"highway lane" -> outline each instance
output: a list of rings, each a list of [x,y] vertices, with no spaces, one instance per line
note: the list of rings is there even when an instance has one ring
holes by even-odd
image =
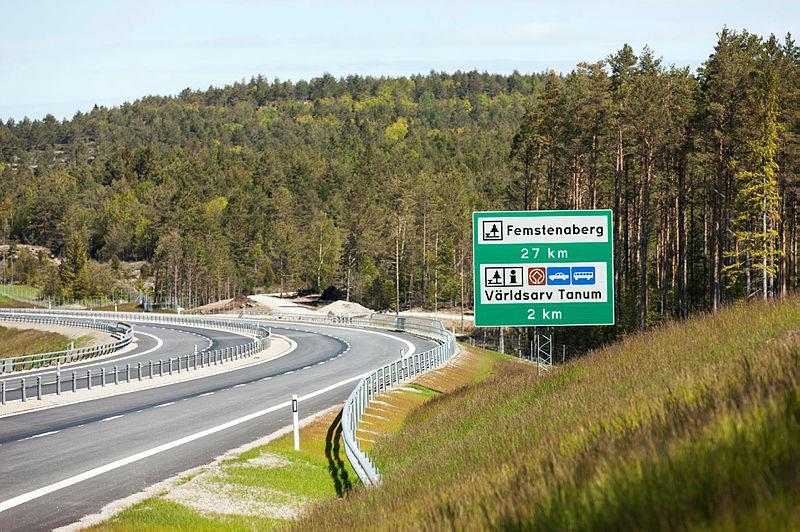
[[[227,450],[256,439],[289,424],[291,413],[288,406],[265,412],[252,419],[243,418],[288,401],[293,393],[304,395],[338,383],[345,383],[301,403],[301,415],[306,416],[330,406],[341,404],[355,384],[354,379],[368,370],[396,359],[401,348],[408,350],[410,341],[417,352],[431,347],[434,342],[409,335],[319,326],[276,323],[273,330],[297,341],[297,349],[289,355],[272,361],[192,381],[0,419],[0,478],[15,480],[0,482],[0,509],[16,498],[40,489],[41,496],[0,512],[0,529],[46,529],[70,523],[116,499],[126,496],[176,473],[207,462]],[[116,462],[124,464],[46,494],[48,486]],[[182,438],[192,440],[127,464],[125,460]],[[190,439],[200,431],[211,431],[201,437]]]
[[[245,344],[252,339],[248,336],[234,332],[188,326],[160,324],[142,324],[138,323],[133,325],[137,345],[135,349],[118,353],[99,359],[94,359],[62,366],[62,390],[71,390],[71,382],[63,382],[70,379],[73,371],[77,373],[77,389],[86,388],[86,370],[91,369],[93,375],[99,373],[100,368],[105,368],[106,373],[111,374],[116,364],[122,373],[127,363],[133,368],[132,378],[136,378],[135,369],[138,362],[145,364],[149,361],[169,358],[193,353],[195,344],[199,352]],[[5,381],[7,389],[7,400],[16,400],[20,398],[19,386],[21,376],[26,379],[29,398],[35,391],[35,379],[40,375],[45,383],[54,382],[56,370],[51,367],[2,377],[1,381]],[[43,393],[55,393],[55,384],[43,385]],[[93,379],[94,385],[100,385],[99,376]]]

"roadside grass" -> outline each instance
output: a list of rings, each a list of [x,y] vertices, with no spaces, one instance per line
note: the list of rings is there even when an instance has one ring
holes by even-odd
[[[90,529],[97,531],[157,530],[255,530],[286,529],[298,515],[320,502],[336,500],[340,503],[361,483],[346,458],[341,437],[341,411],[337,410],[319,417],[301,429],[301,452],[293,451],[293,434],[287,434],[265,445],[249,450],[176,480],[158,496],[147,499],[122,511],[105,522]],[[489,376],[494,362],[505,357],[496,353],[464,346],[465,351],[454,362],[425,375],[420,380],[381,396],[376,404],[367,412],[380,413],[369,435],[380,438],[401,427],[408,412],[440,394]],[[249,503],[267,511],[268,516],[214,511],[227,506],[241,508]],[[204,493],[213,497],[214,505],[204,509],[193,503]],[[281,510],[293,510],[293,515],[281,517]]]
[[[3,295],[0,295],[0,308],[31,308],[30,304],[25,303],[9,298]]]
[[[282,528],[308,505],[315,501],[343,497],[358,479],[345,457],[340,428],[341,410],[328,412],[301,429],[301,451],[294,451],[292,433],[231,458],[225,459],[185,478],[181,478],[158,496],[149,498],[122,511],[105,522],[89,528],[96,531],[148,530],[266,530]],[[205,497],[207,505],[196,504]]]
[[[133,302],[129,303],[121,303],[116,306],[116,311],[121,312],[139,312],[143,309],[136,303]],[[97,311],[110,312],[115,311],[115,307],[113,303],[106,305],[100,306],[86,307],[92,310]]]
[[[272,530],[277,528],[281,521],[262,517],[218,514],[210,516],[205,516],[174,502],[158,498],[150,498],[128,508],[119,516],[125,518],[119,519],[115,518],[110,521],[88,529],[115,532],[134,530],[163,531],[169,530],[210,532],[215,531],[228,531],[232,532],[262,530]]]
[[[39,291],[37,288],[25,285],[11,284],[0,284],[0,297],[13,300],[18,299],[34,300],[38,299]]]
[[[429,400],[464,386],[484,380],[491,375],[494,362],[502,359],[513,364],[525,364],[515,359],[499,353],[465,345],[460,345],[461,353],[456,359],[434,371],[422,375],[413,382],[392,389],[378,397],[366,410],[359,426],[357,437],[361,448],[370,452],[378,440],[400,429],[404,424],[407,416]]]
[[[61,334],[33,329],[12,328],[0,326],[0,358],[70,349],[70,344],[73,340]],[[87,344],[91,341],[91,336],[84,336],[74,340],[76,348]],[[19,325],[24,328],[24,323]]]
[[[412,411],[397,432],[380,435],[371,453],[383,475],[383,484],[377,489],[356,488],[344,502],[322,501],[292,526],[298,529],[372,529],[379,523],[394,529],[657,529],[690,528],[716,530],[736,528],[797,529],[800,523],[800,299],[795,297],[782,302],[736,304],[718,312],[637,335],[538,377],[534,366],[499,359],[488,379],[438,395]]]

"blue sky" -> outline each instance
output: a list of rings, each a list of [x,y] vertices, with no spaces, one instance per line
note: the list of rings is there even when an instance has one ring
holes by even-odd
[[[723,25],[764,35],[794,33],[800,28],[800,2],[762,0],[757,2],[717,1],[501,1],[312,1],[200,0],[72,1],[2,0],[0,7],[0,118],[40,118],[49,112],[60,119],[95,105],[114,105],[150,94],[176,94],[185,87],[199,88],[230,83],[256,74],[295,80],[329,72],[337,76],[349,73],[399,75],[438,70],[474,69],[496,72],[557,70],[568,72],[577,62],[600,60],[628,41],[637,51],[647,43],[668,63],[697,67],[712,50],[716,33]]]

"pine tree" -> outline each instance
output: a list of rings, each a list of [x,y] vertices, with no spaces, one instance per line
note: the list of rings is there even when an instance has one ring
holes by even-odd
[[[742,158],[738,161],[735,180],[739,187],[737,206],[738,210],[731,232],[737,243],[736,250],[728,254],[735,258],[728,270],[735,280],[744,256],[753,269],[760,272],[762,298],[767,299],[771,291],[770,282],[777,274],[777,259],[780,255],[780,250],[776,244],[780,205],[777,176],[779,167],[775,160],[779,141],[779,132],[782,127],[779,123],[778,72],[776,66],[777,48],[763,50],[760,54],[757,68],[753,75],[754,81],[748,95],[748,102],[755,118],[750,139],[746,143]]]
[[[64,259],[63,259],[59,269],[60,285],[64,296],[76,299],[86,298],[89,294],[90,287],[88,267],[88,258],[85,244],[78,234],[73,233],[69,238],[67,242]]]

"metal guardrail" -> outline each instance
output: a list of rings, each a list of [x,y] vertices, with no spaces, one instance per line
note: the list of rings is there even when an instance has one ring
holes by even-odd
[[[229,318],[197,316],[191,315],[136,312],[116,312],[94,311],[51,309],[10,309],[2,311],[22,315],[47,316],[65,318],[78,318],[82,319],[89,318],[96,320],[154,323],[162,323],[178,325],[204,327],[215,327],[233,330],[259,337],[268,337],[270,333],[269,328],[257,323],[245,321],[232,316]]]
[[[0,321],[9,322],[24,322],[49,324],[63,326],[71,326],[108,332],[115,338],[114,342],[94,346],[12,357],[0,358],[0,374],[4,374],[88,359],[111,353],[129,345],[133,339],[133,329],[130,324],[119,321],[114,324],[94,319],[65,317],[0,310]]]
[[[439,366],[451,358],[456,353],[456,339],[454,334],[443,327],[439,321],[420,318],[398,317],[387,314],[373,314],[368,317],[351,318],[338,316],[318,316],[307,314],[293,314],[247,313],[248,316],[273,320],[330,325],[345,325],[407,332],[434,339],[440,344],[424,352],[401,356],[398,360],[376,369],[360,380],[345,401],[342,419],[342,432],[346,454],[362,482],[367,486],[378,485],[382,477],[366,451],[360,449],[357,439],[358,426],[371,401],[387,390]],[[253,354],[270,345],[271,329],[260,324],[233,318],[211,318],[195,316],[136,313],[107,313],[101,312],[15,309],[13,313],[65,318],[77,316],[83,318],[90,316],[96,319],[122,319],[128,322],[167,323],[183,325],[226,328],[254,334],[254,341],[244,345],[167,358],[168,374],[196,369]],[[89,369],[84,377],[72,372],[69,380],[62,380],[59,371],[54,382],[46,383],[38,375],[34,384],[28,384],[22,377],[19,388],[22,402],[33,396],[40,400],[46,393],[51,386],[56,394],[62,394],[62,384],[69,383],[66,391],[77,391],[81,380],[85,380],[86,388],[106,385],[110,375],[112,384],[131,381],[132,366],[128,363],[122,371],[116,365],[110,373],[101,368],[95,375]],[[165,375],[164,359],[143,364],[138,362],[134,376],[136,380]],[[7,387],[5,381],[0,381],[0,403],[6,404]],[[27,393],[33,387],[33,394]]]
[[[356,434],[363,415],[372,400],[380,394],[393,387],[441,365],[456,353],[456,339],[454,334],[444,328],[439,321],[430,320],[430,325],[423,325],[399,316],[395,322],[394,330],[401,330],[433,338],[443,343],[424,352],[401,357],[396,361],[375,370],[361,380],[345,401],[342,418],[342,433],[345,445],[345,452],[359,477],[364,485],[371,486],[379,484],[381,479],[380,473],[366,451],[360,449]],[[384,315],[373,315],[369,320],[374,324],[389,328],[393,317]]]
[[[286,321],[334,325],[346,325],[408,332],[436,340],[441,343],[430,350],[401,357],[396,361],[377,369],[361,379],[345,401],[342,418],[342,434],[345,446],[345,453],[363,484],[370,486],[378,485],[382,477],[366,451],[360,448],[357,438],[358,426],[371,401],[380,394],[397,385],[407,381],[441,365],[452,357],[456,351],[456,336],[436,320],[412,317],[399,317],[389,314],[372,314],[368,317],[350,318],[338,316],[317,316],[309,314],[275,314],[250,312],[246,315]]]
[[[60,394],[65,391],[75,392],[83,388],[103,387],[109,384],[118,384],[170,375],[176,372],[196,370],[250,356],[271,346],[271,329],[265,325],[234,319],[212,319],[192,316],[132,313],[110,313],[83,311],[13,309],[13,313],[29,318],[56,319],[60,320],[77,319],[123,319],[128,322],[164,323],[211,328],[218,328],[246,333],[252,336],[252,340],[244,344],[202,352],[196,351],[163,359],[153,360],[109,368],[102,367],[95,371],[87,369],[85,373],[73,371],[63,378],[60,366],[55,374],[15,380],[16,386],[7,384],[9,380],[0,381],[0,404],[7,404],[7,394],[17,392],[22,402],[31,398],[42,399],[45,395]]]

